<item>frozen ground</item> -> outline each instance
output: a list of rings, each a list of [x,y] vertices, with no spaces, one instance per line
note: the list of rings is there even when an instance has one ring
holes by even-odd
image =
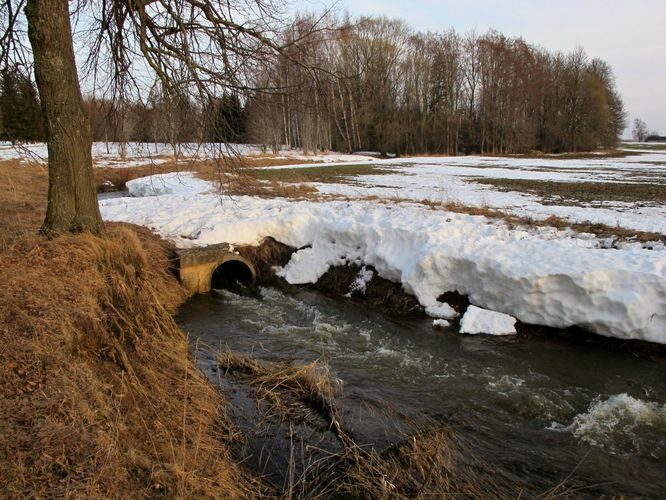
[[[260,146],[245,144],[235,144],[231,145],[206,143],[202,144],[186,143],[178,145],[178,156],[182,161],[211,159],[223,155],[264,155],[268,157],[287,158],[317,162],[337,162],[344,161],[363,162],[373,159],[366,155],[351,155],[336,153],[323,153],[315,155],[305,155],[299,150],[283,149],[274,155],[270,150],[264,151]],[[125,159],[121,159],[121,144],[115,143],[94,142],[92,150],[95,166],[100,167],[125,168],[151,164],[157,165],[173,160],[174,152],[172,145],[161,143],[126,143]],[[0,161],[18,159],[45,162],[48,156],[46,145],[42,143],[21,145],[16,147],[7,142],[0,142]]]
[[[291,283],[313,283],[331,266],[352,263],[374,267],[380,276],[401,283],[435,316],[446,316],[451,309],[436,299],[444,292],[454,290],[469,296],[471,303],[485,309],[510,315],[524,322],[559,327],[577,325],[602,335],[666,343],[666,249],[659,245],[650,250],[633,243],[608,250],[607,243],[589,236],[548,228],[514,229],[482,217],[428,209],[416,203],[381,204],[365,200],[316,202],[236,196],[231,199],[215,194],[212,185],[194,178],[189,174],[167,174],[128,182],[133,197],[111,199],[101,202],[102,215],[109,220],[119,220],[145,225],[181,246],[196,246],[222,242],[237,244],[256,244],[268,236],[300,249],[280,272]],[[464,158],[465,166],[434,164],[432,159],[416,160],[413,167],[395,167],[401,169],[425,168],[425,173],[439,169],[473,168],[474,159]],[[503,163],[515,160],[493,160],[492,168],[507,169]],[[413,169],[406,173],[399,169],[396,179],[413,177]],[[384,183],[386,175],[375,181]]]

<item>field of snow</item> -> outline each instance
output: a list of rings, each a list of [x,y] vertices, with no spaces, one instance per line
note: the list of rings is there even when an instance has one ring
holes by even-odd
[[[273,170],[286,170],[339,165],[365,165],[378,167],[392,173],[380,175],[360,175],[346,179],[345,183],[312,183],[321,194],[360,198],[370,197],[391,198],[489,208],[540,221],[554,215],[570,222],[596,223],[636,230],[666,234],[666,206],[663,202],[646,199],[627,201],[597,200],[580,202],[561,195],[545,197],[516,189],[501,189],[491,184],[495,179],[555,183],[587,183],[641,186],[666,189],[666,150],[647,150],[621,158],[593,157],[586,159],[569,159],[552,156],[537,158],[457,157],[410,158],[378,160],[364,154],[352,155],[332,153],[305,156],[300,151],[283,149],[275,158],[312,161],[314,163],[269,168]],[[119,143],[93,143],[95,166],[120,168],[151,164],[156,165],[174,160],[172,147],[166,144],[128,143],[125,160],[121,160]],[[263,150],[256,145],[194,144],[180,144],[179,158],[183,161],[208,159],[223,154],[261,155]],[[44,143],[17,148],[8,143],[0,143],[0,160],[29,158],[44,161],[47,155]]]
[[[354,155],[335,153],[324,153],[313,155],[305,155],[299,150],[283,149],[274,155],[270,150],[265,152],[260,146],[246,144],[220,144],[206,143],[202,144],[186,143],[178,145],[178,156],[181,161],[196,160],[205,160],[227,155],[242,155],[246,156],[265,155],[269,157],[284,158],[317,162],[363,162],[373,159],[366,155]],[[125,158],[121,158],[121,144],[114,143],[94,142],[92,150],[95,167],[129,168],[144,165],[158,165],[169,161],[173,161],[174,153],[173,147],[169,144],[159,143],[126,143]],[[46,144],[42,143],[29,144],[14,146],[7,142],[0,142],[0,161],[7,160],[26,160],[42,162],[46,162],[48,156]]]
[[[666,343],[666,249],[660,244],[649,250],[638,244],[625,244],[613,249],[594,237],[550,228],[514,229],[482,217],[429,209],[414,203],[382,204],[365,200],[313,202],[236,196],[228,198],[215,193],[212,184],[196,179],[190,174],[165,174],[128,182],[132,196],[101,201],[103,218],[146,225],[183,248],[225,242],[241,245],[258,243],[267,235],[299,249],[280,273],[287,281],[297,284],[316,282],[330,266],[352,263],[374,267],[381,277],[403,284],[433,316],[446,317],[452,309],[436,299],[445,291],[455,291],[468,295],[472,304],[481,308],[513,316],[526,323],[563,327],[577,325],[602,335]],[[464,158],[439,160],[427,159],[415,160],[410,167],[397,166],[395,184],[414,177],[414,168],[424,168],[423,176],[435,183],[435,169],[446,172],[448,183],[457,177],[450,171],[480,160]],[[508,160],[494,159],[485,161],[491,169],[506,169]],[[510,320],[496,316],[496,325],[506,330]],[[422,188],[434,192],[434,187],[423,180]],[[584,175],[585,167],[581,164],[575,175]],[[523,175],[531,175],[526,162]],[[387,175],[375,182],[385,184]]]
[[[622,158],[606,158],[575,160],[548,158],[529,159],[525,158],[469,157],[408,158],[396,160],[375,160],[372,165],[392,173],[377,175],[360,175],[350,178],[344,183],[313,183],[320,193],[361,198],[368,197],[393,198],[440,203],[456,203],[464,206],[485,207],[524,217],[541,220],[554,216],[573,222],[590,222],[649,232],[666,234],[666,205],[648,200],[626,201],[600,201],[580,203],[555,198],[546,200],[525,192],[500,190],[491,185],[475,182],[479,180],[507,179],[540,182],[579,183],[604,183],[661,186],[666,190],[666,152],[653,152]],[[270,170],[322,167],[320,164],[273,167]]]

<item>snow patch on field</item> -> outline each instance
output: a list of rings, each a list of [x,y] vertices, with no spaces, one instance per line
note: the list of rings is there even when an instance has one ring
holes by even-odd
[[[191,178],[191,174],[180,174],[179,191],[168,194],[159,186],[175,182],[173,177],[155,176],[134,181],[130,185],[130,193],[145,197],[104,200],[100,206],[106,220],[119,220],[146,225],[183,247],[225,242],[235,244],[258,244],[267,236],[300,249],[281,272],[290,283],[315,283],[330,267],[350,264],[372,266],[381,277],[401,283],[406,291],[413,294],[426,309],[444,306],[436,299],[444,292],[455,291],[468,296],[473,305],[511,315],[524,322],[562,328],[577,325],[603,335],[666,343],[666,251],[662,247],[651,251],[632,244],[620,249],[604,249],[599,241],[545,228],[530,230],[512,229],[484,218],[405,204],[387,205],[361,201],[348,202],[334,201],[320,203],[239,196],[232,199],[204,193],[213,186]],[[160,192],[159,196],[144,196]]]
[[[208,182],[197,178],[190,174],[184,174],[175,172],[128,181],[126,184],[127,189],[131,196],[138,197],[144,197],[168,195],[189,195],[205,193],[213,190],[213,186]]]
[[[360,175],[351,179],[352,183],[342,184],[313,183],[318,191],[324,194],[354,197],[397,198],[441,204],[455,203],[464,206],[484,207],[539,220],[554,216],[573,222],[590,222],[639,230],[666,234],[666,206],[646,200],[634,203],[602,200],[593,203],[573,204],[556,199],[546,202],[538,197],[524,192],[499,190],[490,185],[477,183],[474,179],[505,179],[554,182],[573,182],[655,184],[666,184],[666,154],[642,154],[625,158],[576,160],[467,157],[444,158],[411,158],[376,161],[373,165],[392,173],[379,175]]]

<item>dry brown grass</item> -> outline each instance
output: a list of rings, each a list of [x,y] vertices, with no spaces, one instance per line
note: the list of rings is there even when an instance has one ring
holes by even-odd
[[[260,364],[253,358],[236,354],[229,351],[224,351],[218,355],[218,361],[221,368],[245,376],[246,380],[258,389],[258,399],[268,403],[266,411],[269,415],[278,415],[284,420],[295,422],[311,422],[309,412],[314,411],[325,420],[330,428],[344,445],[352,442],[342,428],[340,413],[334,400],[340,393],[341,387],[337,384],[332,383],[329,371],[327,366],[317,362],[301,365],[294,365],[287,363],[268,365]]]
[[[344,427],[338,402],[341,394],[340,386],[332,382],[327,367],[317,362],[301,366],[286,364],[263,364],[250,357],[240,356],[230,352],[223,352],[218,357],[221,368],[238,376],[258,390],[257,400],[271,402],[267,407],[267,412],[289,422],[303,423],[309,409],[325,419],[329,428],[337,437],[342,446],[342,451],[328,451],[324,458],[311,463],[299,478],[294,478],[285,488],[286,498],[417,498],[514,498],[525,492],[523,486],[508,481],[498,470],[476,458],[471,448],[458,439],[453,431],[444,425],[434,423],[405,438],[400,444],[381,454],[371,447],[358,445]]]
[[[229,460],[230,430],[223,413],[223,398],[201,375],[190,358],[187,341],[170,316],[170,311],[184,296],[168,269],[162,244],[145,236],[143,241],[130,228],[114,226],[103,239],[81,234],[51,241],[29,236],[16,241],[0,253],[5,264],[0,272],[4,291],[0,300],[0,326],[2,337],[2,434],[0,446],[4,460],[0,461],[1,489],[15,496],[125,496],[144,497],[159,493],[176,496],[242,496],[253,492],[252,482]]]
[[[187,170],[192,166],[182,163],[171,162],[162,164],[151,164],[134,167],[121,168],[99,167],[94,168],[94,176],[98,192],[117,191],[124,190],[128,181],[138,178],[153,175]]]
[[[297,200],[312,199],[318,199],[318,192],[316,188],[305,183],[284,183],[276,180],[268,181],[259,179],[250,171],[241,168],[237,170],[209,164],[199,165],[196,176],[202,179],[215,182],[226,196],[252,196],[264,198],[274,198],[279,197]]]
[[[153,175],[174,172],[193,172],[204,180],[221,181],[226,185],[230,181],[233,187],[241,182],[247,182],[248,174],[241,175],[242,169],[249,169],[257,167],[311,163],[304,160],[292,160],[284,158],[276,158],[256,156],[245,157],[237,156],[221,156],[220,158],[208,160],[188,159],[177,160],[167,157],[158,157],[154,159],[167,160],[153,163],[148,161],[143,165],[131,167],[114,168],[110,167],[95,167],[94,172],[95,180],[98,192],[124,190],[128,181],[138,178]]]
[[[178,497],[254,497],[264,490],[229,459],[229,446],[237,437],[224,416],[224,397],[203,378],[190,357],[187,340],[170,315],[186,295],[168,270],[169,264],[164,244],[145,231],[122,225],[110,225],[104,238],[78,234],[50,240],[35,235],[42,217],[47,178],[41,167],[0,165],[0,226],[2,233],[0,244],[0,375],[0,491],[3,497],[41,497],[142,498],[159,496]]]
[[[317,188],[304,183],[283,183],[278,181],[262,182],[249,176],[239,175],[234,176],[229,176],[223,183],[223,189],[226,195],[237,196],[241,195],[252,196],[263,198],[286,198],[294,200],[314,200],[319,199]]]
[[[46,208],[48,173],[45,167],[36,163],[23,164],[15,160],[10,161],[0,161],[0,245],[23,234],[36,232],[43,221]]]

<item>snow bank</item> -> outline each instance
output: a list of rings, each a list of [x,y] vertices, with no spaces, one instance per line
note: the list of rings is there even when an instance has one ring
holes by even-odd
[[[517,333],[515,327],[516,319],[510,315],[482,309],[472,305],[470,305],[463,316],[460,327],[460,333],[473,334],[506,335],[512,335]]]
[[[282,270],[282,276],[291,283],[315,283],[331,266],[351,264],[372,266],[381,277],[398,282],[426,308],[443,307],[436,299],[444,292],[455,291],[469,296],[471,302],[479,307],[511,315],[524,322],[562,328],[577,325],[602,335],[666,343],[666,253],[664,249],[646,250],[637,245],[619,249],[602,249],[598,241],[548,229],[514,230],[481,217],[431,210],[409,204],[385,205],[365,201],[320,203],[246,197],[224,198],[214,194],[204,194],[203,181],[187,180],[188,174],[180,174],[177,193],[151,197],[110,199],[100,203],[103,216],[109,220],[119,220],[146,225],[183,247],[225,242],[236,244],[257,244],[267,235],[300,249]],[[154,186],[171,185],[172,179],[164,175],[133,181],[132,192],[154,192]]]
[[[199,179],[188,173],[181,173],[176,172],[131,180],[125,183],[130,196],[137,197],[146,197],[168,195],[194,195],[204,193],[209,191],[213,191],[213,186],[209,182]]]

